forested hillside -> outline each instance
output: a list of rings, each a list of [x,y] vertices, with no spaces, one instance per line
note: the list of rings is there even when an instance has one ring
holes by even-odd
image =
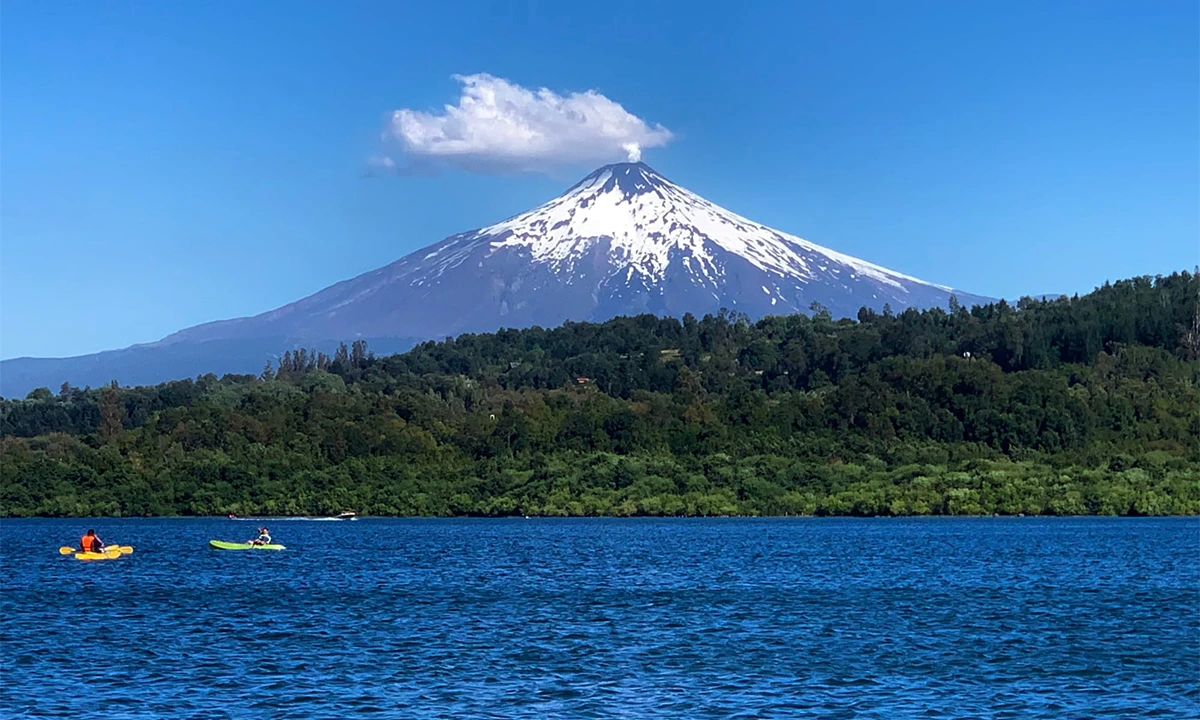
[[[373,357],[361,343],[329,356],[300,352],[255,376],[207,376],[152,387],[36,390],[23,400],[0,400],[0,515],[300,515],[350,510],[375,515],[1054,514],[1200,514],[1200,275],[1185,272],[1106,285],[1087,296],[943,311],[860,312],[857,320],[834,321],[823,311],[751,322],[734,314],[677,320],[645,316],[457,337],[389,357]]]

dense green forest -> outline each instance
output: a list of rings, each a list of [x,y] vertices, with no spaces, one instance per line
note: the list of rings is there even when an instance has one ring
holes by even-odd
[[[1108,284],[1085,296],[950,310],[861,312],[856,320],[834,320],[817,305],[810,316],[769,317],[754,323],[734,313],[677,319],[646,316],[474,335],[423,344],[404,354],[375,358],[361,342],[328,357],[299,350],[256,376],[205,376],[151,387],[37,390],[24,399],[0,400],[0,516],[278,515],[321,514],[346,510],[375,515],[626,515],[1197,514],[1200,506],[1200,274],[1184,273]]]

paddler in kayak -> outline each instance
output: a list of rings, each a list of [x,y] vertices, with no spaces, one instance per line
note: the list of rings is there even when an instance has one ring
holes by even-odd
[[[266,545],[271,544],[272,540],[266,527],[258,528],[259,535],[256,539],[248,541],[248,544],[255,545]]]
[[[98,537],[93,529],[89,529],[81,539],[81,551],[85,553],[99,553],[103,552],[105,545]]]

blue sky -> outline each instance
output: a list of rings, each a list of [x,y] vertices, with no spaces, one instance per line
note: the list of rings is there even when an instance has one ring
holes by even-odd
[[[436,112],[460,98],[456,74],[482,73],[566,95],[591,89],[673,136],[665,146],[645,149],[645,160],[669,178],[744,216],[911,275],[991,296],[1087,291],[1108,279],[1189,269],[1200,261],[1200,15],[1192,2],[821,2],[721,4],[608,0],[600,5],[501,0],[436,7],[429,3],[117,3],[6,1],[0,44],[0,357],[76,355],[150,341],[199,322],[263,312],[385,263],[452,233],[497,221],[549,199],[593,168],[581,161],[537,173],[493,175],[448,169],[436,174],[366,177],[367,161],[383,152],[381,134],[397,109]]]

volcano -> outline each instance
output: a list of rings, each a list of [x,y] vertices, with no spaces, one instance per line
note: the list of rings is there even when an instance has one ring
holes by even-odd
[[[164,339],[169,342],[276,336],[316,339],[397,336],[428,338],[509,327],[554,326],[568,320],[602,321],[615,316],[645,313],[679,316],[689,312],[698,316],[728,308],[756,317],[809,311],[815,301],[837,317],[852,316],[861,308],[946,307],[953,294],[965,305],[988,300],[874,265],[765,226],[724,209],[671,182],[642,162],[603,166],[545,205],[491,226],[454,235],[383,267],[337,284],[304,299],[259,316],[196,326]]]
[[[318,346],[367,337],[377,349],[398,349],[421,340],[509,327],[556,326],[565,321],[602,321],[615,316],[645,313],[673,316],[709,314],[727,308],[753,317],[808,312],[817,302],[835,317],[853,316],[861,309],[948,307],[952,295],[965,307],[991,300],[928,282],[838,252],[737,215],[677,185],[642,162],[602,166],[550,202],[493,225],[455,235],[410,254],[389,265],[336,284],[296,302],[256,316],[208,323],[177,332],[156,343],[96,355],[56,360],[17,359],[5,362],[0,382],[4,394],[61,383],[154,382],[188,375],[198,367],[213,372],[257,372],[265,361],[291,347]]]

